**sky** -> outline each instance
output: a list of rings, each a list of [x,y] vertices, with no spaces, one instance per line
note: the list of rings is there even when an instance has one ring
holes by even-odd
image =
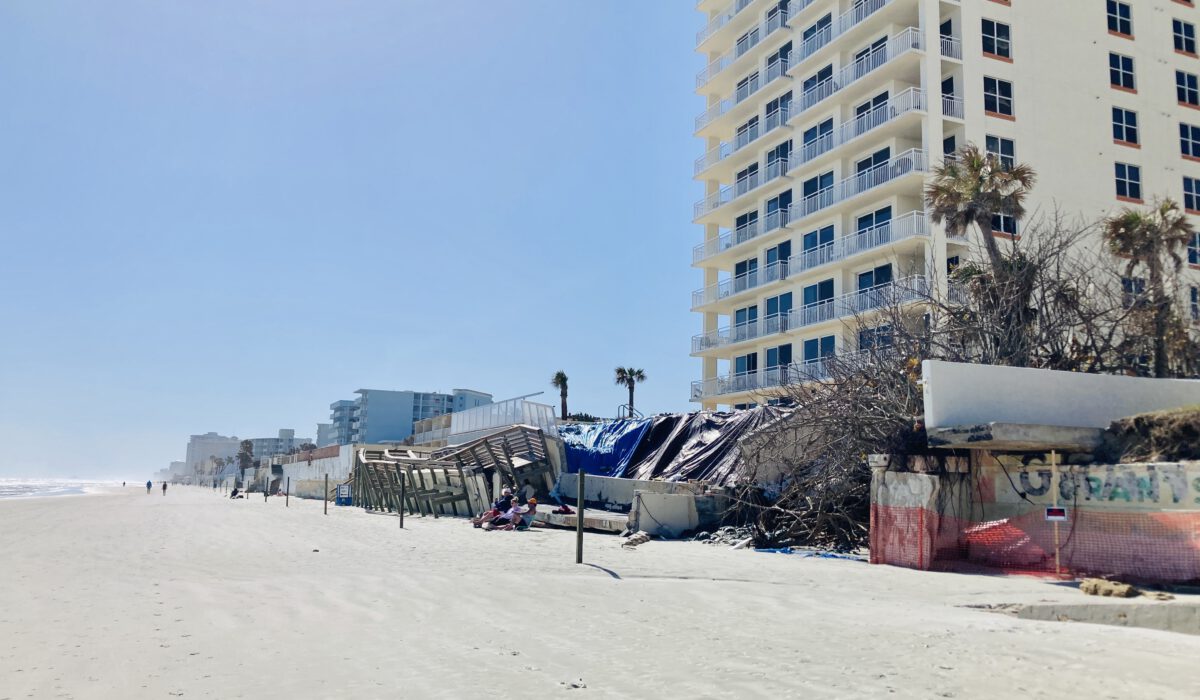
[[[560,368],[570,376],[570,410],[612,417],[626,393],[612,381],[616,365],[644,368],[648,380],[635,391],[642,412],[689,411],[689,382],[700,376],[700,361],[688,355],[700,318],[688,311],[691,290],[703,282],[688,262],[702,231],[690,223],[691,204],[702,194],[690,171],[703,146],[690,129],[703,104],[691,89],[703,62],[693,45],[701,20],[693,0],[444,0],[313,1],[7,0],[0,4],[0,477],[32,476],[138,478],[183,457],[189,434],[213,431],[245,438],[272,436],[282,427],[313,438],[331,403],[364,388],[440,391],[471,387],[505,398],[546,390],[540,401],[559,404],[549,378]]]

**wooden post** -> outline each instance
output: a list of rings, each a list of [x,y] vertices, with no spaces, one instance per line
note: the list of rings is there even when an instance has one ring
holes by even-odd
[[[290,507],[290,477],[286,477],[285,496],[285,507]]]
[[[584,521],[585,481],[585,473],[581,470],[577,472],[577,521],[576,564],[583,564],[583,543]]]
[[[399,526],[402,530],[404,526],[404,515],[406,496],[406,482],[404,473],[397,470],[400,484],[400,501],[398,509],[399,519]]]
[[[324,492],[323,496],[324,500],[324,514],[328,516],[328,476],[327,472],[324,476]]]

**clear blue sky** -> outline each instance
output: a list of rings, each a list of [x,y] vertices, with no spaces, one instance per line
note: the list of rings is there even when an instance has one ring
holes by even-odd
[[[546,389],[547,403],[557,403],[548,379],[560,367],[571,376],[571,408],[611,416],[626,394],[611,380],[615,365],[633,365],[647,370],[636,401],[643,411],[688,411],[688,382],[699,377],[700,363],[687,355],[700,321],[688,311],[689,291],[702,280],[687,264],[701,230],[688,222],[699,188],[689,177],[702,143],[690,135],[693,118],[703,107],[691,89],[702,60],[692,49],[701,18],[692,0],[312,1],[6,0],[0,14],[0,477],[29,475],[138,477],[183,457],[187,435],[211,430],[246,437],[271,436],[282,426],[312,437],[332,402],[362,387],[429,390],[478,388],[502,398]]]

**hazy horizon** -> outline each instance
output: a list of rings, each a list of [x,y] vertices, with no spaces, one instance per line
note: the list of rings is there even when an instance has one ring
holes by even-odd
[[[155,3],[139,0],[39,2],[29,0],[0,4],[0,76],[6,103],[0,118],[0,231],[6,253],[0,261],[0,322],[10,335],[0,350],[0,476],[135,479],[183,459],[188,436],[212,431],[245,438],[274,436],[280,427],[313,438],[331,403],[364,388],[440,391],[472,387],[501,399],[545,390],[540,400],[559,405],[549,378],[560,368],[570,375],[570,410],[611,416],[626,397],[611,375],[617,365],[643,367],[649,380],[637,388],[637,407],[645,412],[690,410],[688,383],[700,376],[700,362],[687,356],[700,320],[688,311],[689,291],[702,282],[687,261],[702,232],[688,218],[701,190],[689,177],[703,144],[690,133],[703,104],[691,89],[704,60],[692,50],[701,18],[692,1],[567,3],[550,0],[464,3],[419,2]]]

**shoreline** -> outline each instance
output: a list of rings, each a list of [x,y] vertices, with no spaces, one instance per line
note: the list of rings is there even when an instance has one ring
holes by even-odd
[[[1037,579],[918,572],[848,560],[778,556],[682,541],[652,541],[630,550],[618,536],[585,533],[585,566],[575,565],[573,531],[482,532],[458,517],[399,519],[331,505],[327,516],[321,500],[271,498],[232,501],[205,488],[179,486],[149,497],[130,486],[87,499],[13,499],[0,509],[0,527],[7,533],[6,608],[0,615],[0,673],[7,696],[266,698],[415,696],[448,698],[512,687],[523,693],[584,692],[596,697],[878,697],[1081,695],[1195,698],[1194,659],[1200,656],[1200,637],[1135,628],[1022,620],[969,606],[1085,601],[1080,592]],[[1083,668],[1104,658],[1105,674],[1060,673],[1060,669]]]

